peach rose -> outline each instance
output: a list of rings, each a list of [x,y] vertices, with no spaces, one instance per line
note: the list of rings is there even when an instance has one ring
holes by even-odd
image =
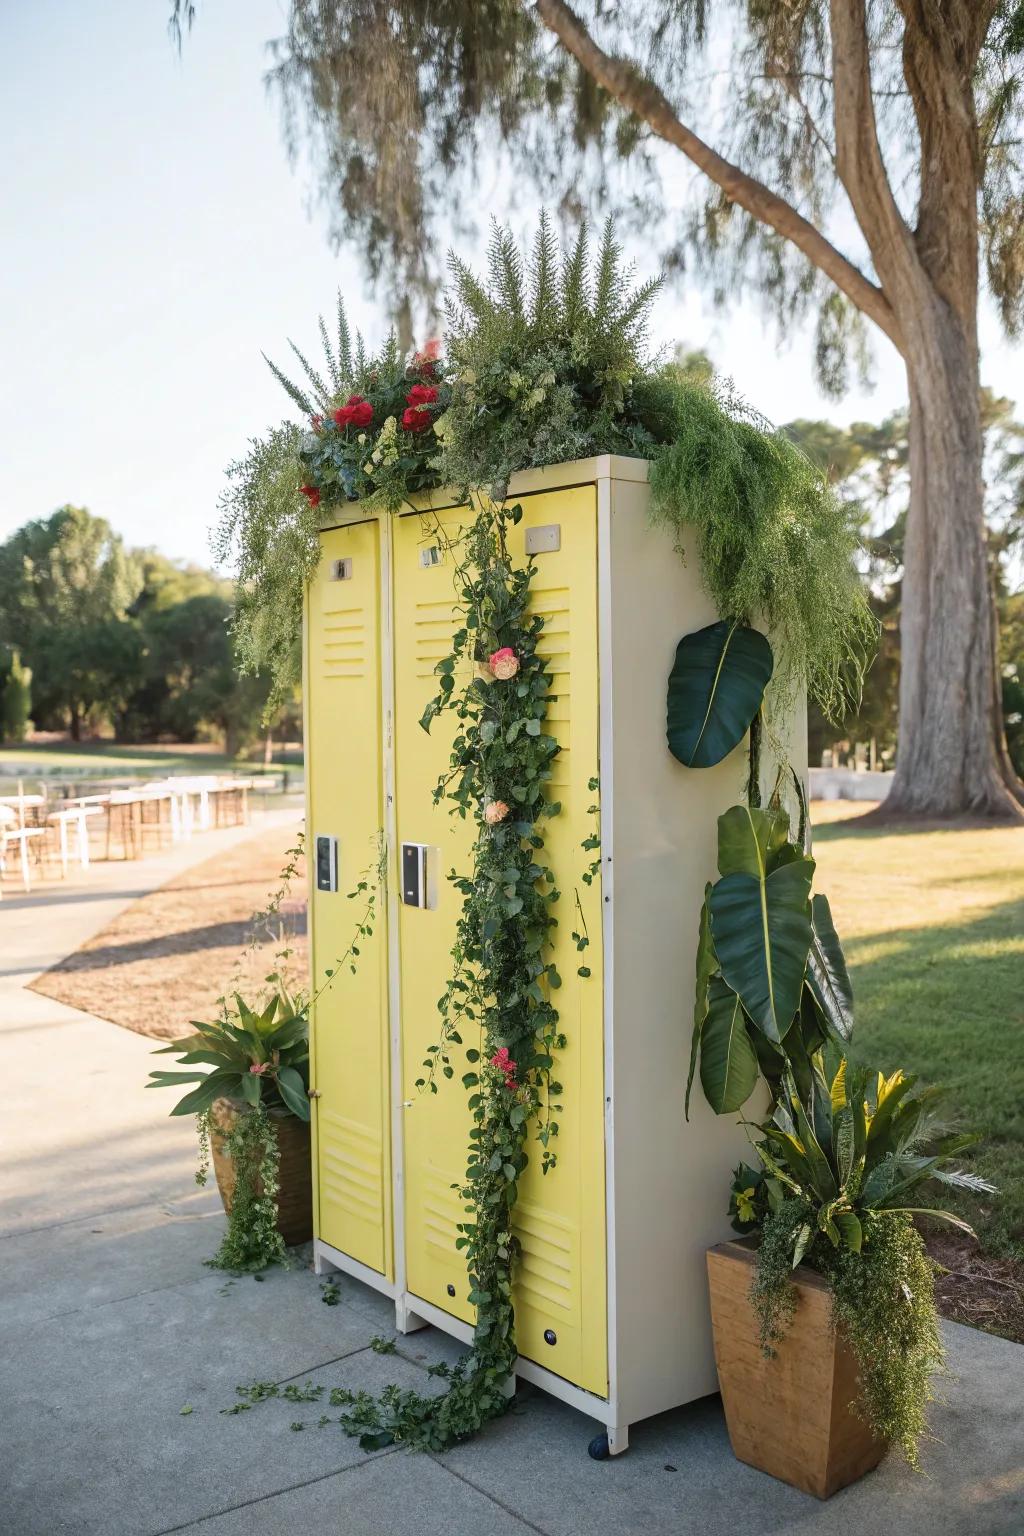
[[[509,680],[517,674],[520,668],[520,662],[514,650],[510,647],[503,647],[493,653],[489,658],[489,666],[494,676],[499,680]]]
[[[498,824],[509,815],[509,806],[503,801],[491,801],[486,804],[484,810],[484,818],[486,823],[491,826]]]

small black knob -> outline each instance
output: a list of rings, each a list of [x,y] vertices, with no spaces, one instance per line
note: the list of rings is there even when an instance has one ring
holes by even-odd
[[[554,1330],[548,1328],[544,1333],[543,1337],[546,1344],[553,1347],[557,1342],[557,1336]]]
[[[454,1284],[449,1283],[446,1288],[448,1296],[454,1298],[456,1295],[456,1289]]]

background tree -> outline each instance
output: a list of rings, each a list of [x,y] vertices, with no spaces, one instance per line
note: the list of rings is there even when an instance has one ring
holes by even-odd
[[[118,740],[138,742],[166,737],[190,743],[219,733],[230,756],[251,745],[260,737],[269,686],[263,679],[236,676],[229,625],[234,611],[234,585],[196,566],[178,564],[154,551],[127,549],[105,521],[80,508],[64,507],[50,517],[27,523],[0,545],[0,654],[16,658],[0,666],[0,701],[6,737],[13,739],[15,713],[28,718],[28,706],[15,708],[21,683],[32,676],[36,726],[69,728],[77,741],[85,725],[112,725]],[[284,728],[297,729],[297,706],[292,700],[276,717]]]
[[[906,531],[910,493],[909,466],[909,426],[907,412],[895,412],[878,424],[858,422],[842,429],[827,421],[797,420],[783,428],[826,473],[847,505],[863,539],[872,606],[881,627],[880,650],[866,679],[861,709],[837,729],[812,706],[809,719],[811,762],[843,736],[850,743],[874,742],[882,756],[891,761],[897,742],[900,633]],[[984,442],[985,498],[990,582],[1001,619],[997,674],[1010,751],[1009,773],[1024,773],[1024,733],[1021,729],[1019,677],[1024,678],[1024,632],[1021,628],[1020,549],[1024,534],[1024,425],[1015,419],[1013,402],[984,388],[978,403]],[[997,751],[1006,750],[1002,739],[997,739]]]
[[[73,739],[79,740],[83,719],[103,692],[103,668],[96,647],[106,624],[123,620],[142,587],[142,569],[106,521],[78,507],[65,506],[47,518],[27,523],[0,546],[0,642],[18,647],[33,671],[37,721],[66,713]]]
[[[31,706],[31,670],[23,664],[19,652],[15,649],[10,654],[4,675],[0,676],[0,740],[16,743],[24,740],[30,720]]]
[[[899,765],[888,804],[892,813],[1020,815],[1021,788],[1002,755],[983,511],[977,318],[982,267],[1006,329],[1017,334],[1024,300],[1024,187],[1020,149],[1024,0],[718,0],[589,0],[574,10],[562,0],[291,0],[286,35],[274,42],[271,78],[285,101],[290,147],[311,142],[336,238],[358,242],[372,275],[385,281],[408,334],[411,299],[432,293],[441,252],[460,213],[474,208],[477,160],[501,146],[514,168],[573,216],[587,196],[612,203],[678,269],[688,257],[722,298],[736,286],[758,291],[784,327],[800,314],[816,314],[816,357],[823,384],[841,389],[869,319],[903,356],[908,378],[910,486],[903,588]],[[666,188],[676,194],[680,156],[700,173],[687,206],[666,208]],[[172,32],[193,18],[193,0],[172,0]]]

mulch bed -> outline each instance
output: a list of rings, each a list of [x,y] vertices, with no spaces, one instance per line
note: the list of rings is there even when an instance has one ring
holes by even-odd
[[[219,998],[227,989],[248,996],[258,991],[268,972],[276,969],[274,954],[284,945],[292,950],[283,974],[301,988],[307,985],[307,945],[305,929],[305,869],[300,865],[272,932],[263,931],[256,949],[249,948],[254,913],[264,910],[296,839],[297,825],[264,831],[193,868],[166,885],[135,902],[96,936],[33,983],[34,990],[144,1035],[167,1040],[188,1033],[190,1021],[216,1016]]]
[[[929,1255],[941,1267],[936,1279],[936,1293],[939,1310],[944,1317],[1024,1344],[1024,1262],[1011,1258],[996,1258],[983,1254],[974,1240],[960,1233],[929,1234],[926,1239]]]

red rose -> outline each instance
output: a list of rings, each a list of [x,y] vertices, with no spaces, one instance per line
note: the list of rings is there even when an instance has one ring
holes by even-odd
[[[415,433],[424,431],[429,429],[431,425],[431,418],[426,408],[422,406],[410,406],[403,412],[402,425],[405,430]]]
[[[304,485],[300,487],[300,492],[307,497],[311,509],[316,509],[319,505],[321,497],[320,490],[316,487],[308,485]]]
[[[407,405],[418,406],[430,404],[438,399],[438,388],[429,385],[415,384],[406,396]]]
[[[364,427],[370,424],[373,416],[373,406],[363,397],[353,394],[348,399],[345,405],[333,413],[333,419],[341,428],[350,425],[358,427]]]

